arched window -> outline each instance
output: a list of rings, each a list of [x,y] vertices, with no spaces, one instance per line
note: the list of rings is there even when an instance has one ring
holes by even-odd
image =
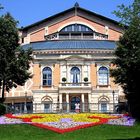
[[[94,36],[96,32],[89,27],[85,25],[79,24],[72,24],[67,26],[66,26],[59,31],[59,39],[73,39],[71,40],[76,39],[93,39]]]
[[[99,111],[102,112],[107,112],[108,110],[108,105],[109,101],[108,98],[107,98],[103,96],[103,97],[100,98],[98,102],[99,106]]]
[[[93,30],[87,26],[80,24],[73,24],[69,25],[65,27],[63,29],[62,28],[60,32],[93,32]]]
[[[80,81],[80,71],[78,67],[73,67],[71,70],[71,82],[74,83],[79,83]]]
[[[101,85],[108,85],[109,79],[109,72],[107,68],[103,66],[99,68],[98,75],[98,84]]]
[[[43,74],[43,86],[51,86],[52,84],[52,72],[51,68],[47,67],[45,67],[42,72]]]
[[[41,99],[42,102],[40,103],[44,104],[44,113],[47,113],[52,112],[52,98],[48,96],[46,96]]]

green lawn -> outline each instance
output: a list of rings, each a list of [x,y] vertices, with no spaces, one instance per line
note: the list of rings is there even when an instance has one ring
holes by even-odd
[[[45,129],[41,129],[30,125],[25,124],[21,124],[19,125],[0,125],[0,140],[122,140],[140,140],[140,124],[136,124],[135,126],[131,127],[123,126],[105,125],[101,125],[88,128],[84,129],[77,130],[72,132],[70,132],[63,134],[59,134]]]

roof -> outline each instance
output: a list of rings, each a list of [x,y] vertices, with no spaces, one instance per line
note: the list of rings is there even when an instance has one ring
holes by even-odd
[[[115,41],[103,40],[62,40],[64,41],[60,40],[53,40],[55,41],[50,41],[34,42],[29,44],[23,45],[22,44],[23,49],[27,50],[28,48],[32,48],[33,50],[33,51],[50,50],[70,50],[87,49],[85,50],[90,49],[97,49],[110,50],[114,50],[116,47],[116,43]]]
[[[94,12],[88,10],[80,7],[79,5],[75,4],[74,7],[73,7],[61,12],[49,17],[39,21],[30,25],[19,29],[20,30],[27,30],[32,27],[36,26],[44,22],[46,22],[50,20],[55,19],[57,17],[65,14],[72,11],[75,12],[76,10],[77,14],[79,10],[80,12],[80,10],[86,12],[88,14],[98,17],[102,19],[113,23],[117,25],[119,25],[119,22],[116,21],[107,17],[101,15]]]

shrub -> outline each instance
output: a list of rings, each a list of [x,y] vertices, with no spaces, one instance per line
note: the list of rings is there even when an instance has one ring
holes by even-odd
[[[88,82],[88,77],[85,77],[84,80],[86,82]]]
[[[62,79],[63,82],[66,82],[67,79],[64,77]]]

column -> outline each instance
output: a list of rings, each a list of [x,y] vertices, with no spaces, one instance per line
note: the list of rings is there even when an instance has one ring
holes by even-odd
[[[84,66],[82,64],[81,69],[81,77],[80,78],[82,79],[80,79],[82,83],[81,86],[84,86],[83,79],[84,79],[84,75],[83,70],[84,72]]]
[[[59,111],[63,110],[62,109],[62,93],[59,93]]]
[[[69,81],[69,77],[68,68],[69,68],[66,60],[66,79],[67,79],[66,83],[71,82]],[[69,86],[69,84],[66,84],[66,86]]]
[[[88,109],[90,113],[91,110],[91,93],[88,93]]]
[[[83,113],[85,109],[84,108],[84,95],[83,93],[81,98],[82,102],[82,111]]]
[[[69,95],[70,94],[66,93],[66,98],[67,108],[67,112],[69,112]]]

